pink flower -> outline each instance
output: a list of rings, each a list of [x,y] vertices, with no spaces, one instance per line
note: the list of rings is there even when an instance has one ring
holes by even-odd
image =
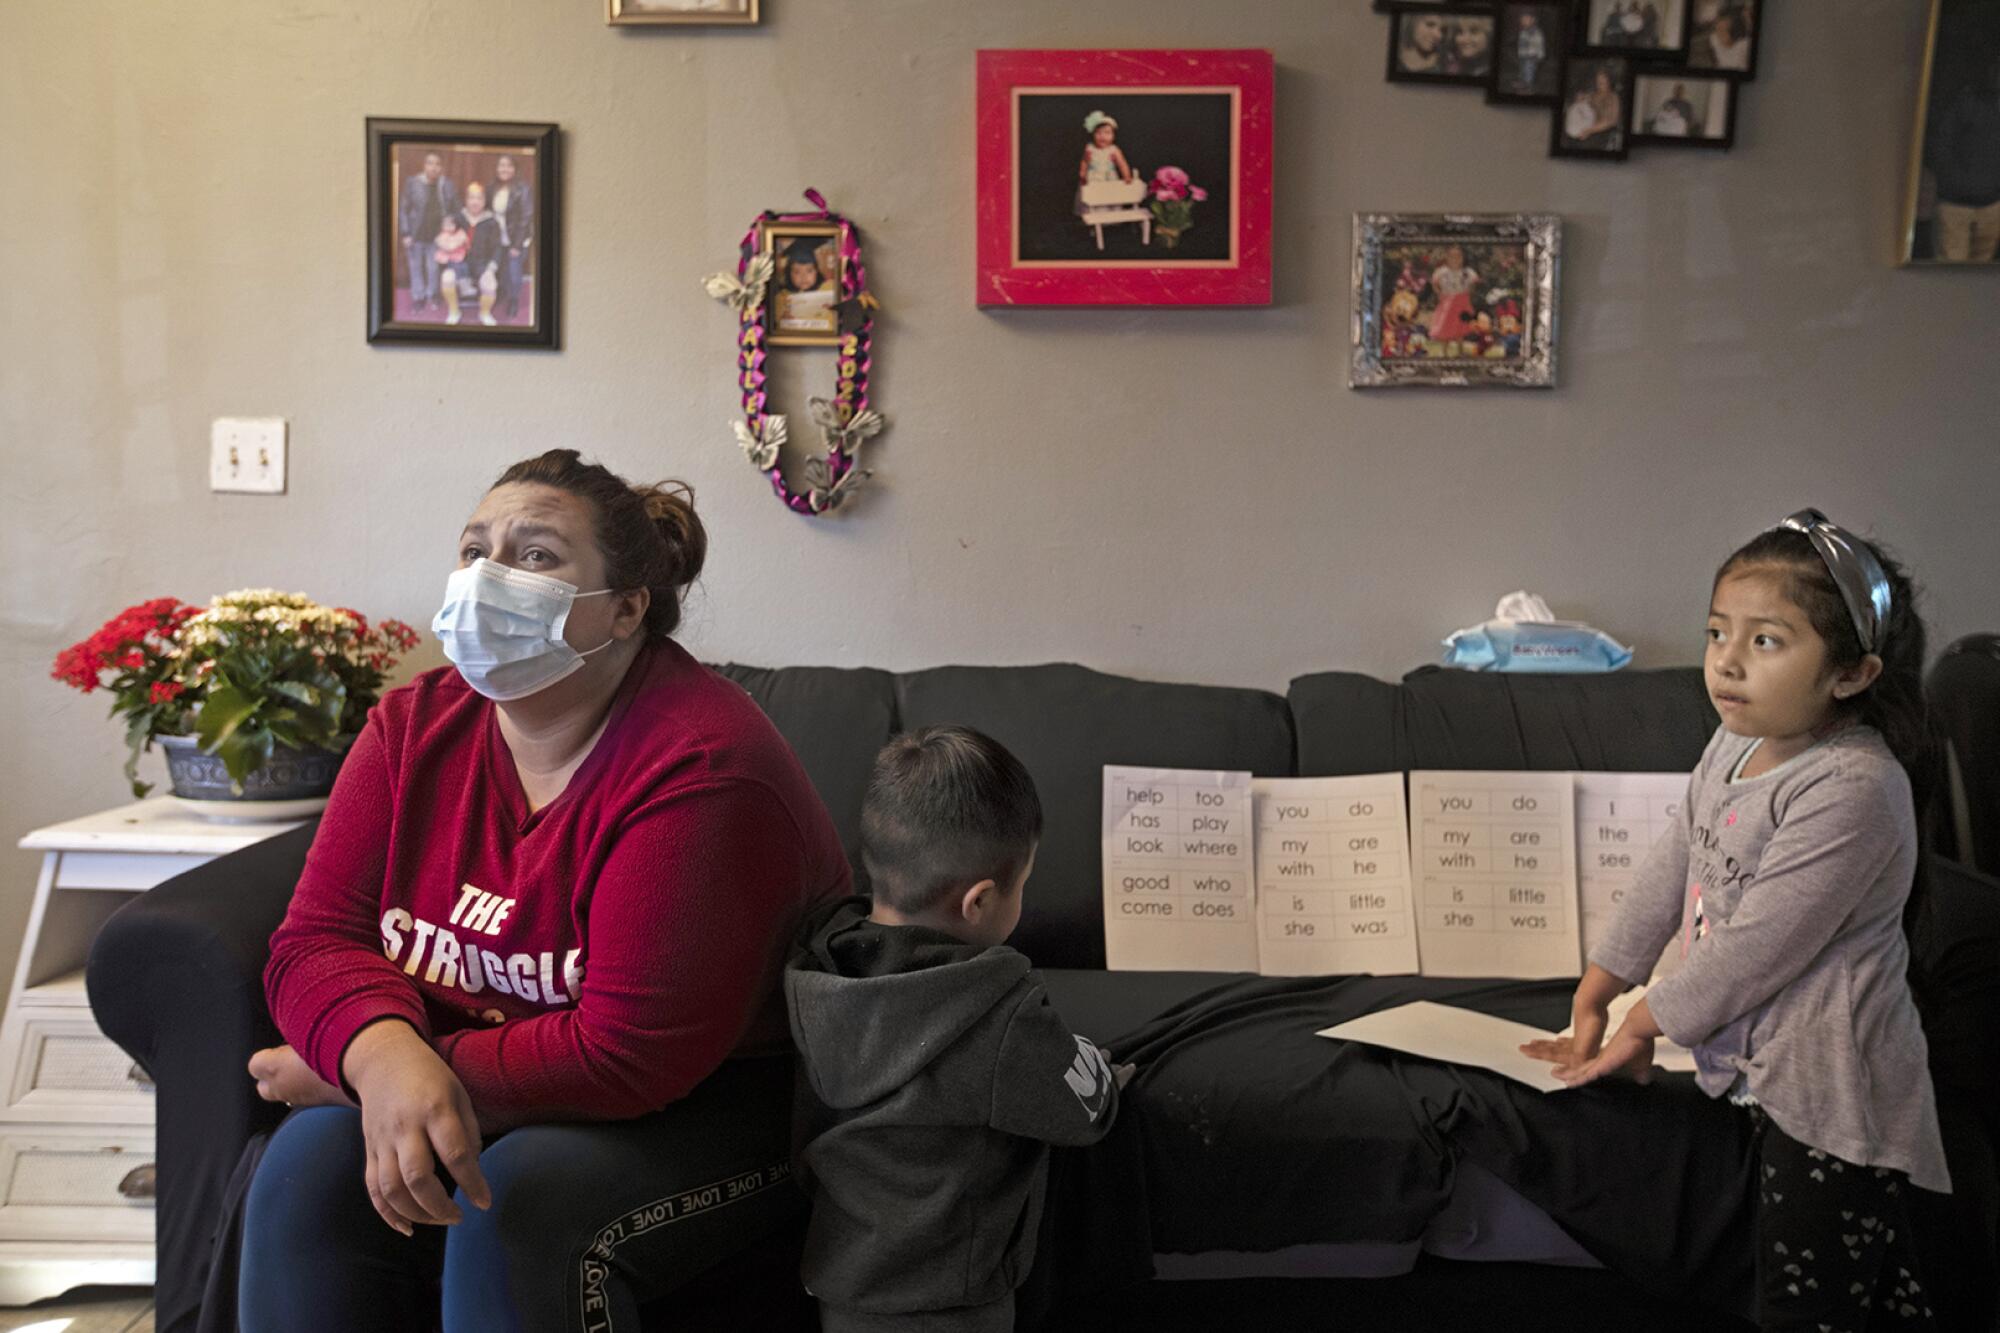
[[[1189,178],[1182,169],[1171,166],[1163,166],[1156,171],[1150,186],[1153,197],[1169,201],[1175,201],[1187,197]]]
[[[1188,188],[1190,198],[1197,202],[1206,200],[1208,196],[1208,192],[1201,187],[1190,185]]]

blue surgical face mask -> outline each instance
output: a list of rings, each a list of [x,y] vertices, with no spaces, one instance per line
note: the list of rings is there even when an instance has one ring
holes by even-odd
[[[586,657],[611,645],[612,640],[581,654],[562,638],[569,609],[576,598],[608,594],[611,588],[584,593],[563,580],[524,571],[481,558],[449,575],[444,603],[431,624],[447,655],[473,690],[497,702],[514,701],[543,690],[581,669]]]

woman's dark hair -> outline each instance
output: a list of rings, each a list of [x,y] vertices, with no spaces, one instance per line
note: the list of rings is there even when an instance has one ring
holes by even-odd
[[[553,449],[510,466],[493,485],[538,484],[561,490],[586,502],[591,508],[596,540],[606,564],[607,586],[622,591],[645,587],[652,593],[645,623],[648,639],[668,639],[680,623],[682,594],[700,573],[706,553],[707,533],[695,511],[692,488],[676,480],[636,487],[597,463],[585,463],[574,449]]]
[[[1880,544],[1853,538],[1874,554],[1892,588],[1890,610],[1879,631],[1876,651],[1882,662],[1882,671],[1873,684],[1839,705],[1846,715],[1877,730],[1909,777],[1920,841],[1915,877],[1903,917],[1906,934],[1913,931],[1925,908],[1928,882],[1923,833],[1928,827],[1928,810],[1942,783],[1942,750],[1934,732],[1923,683],[1927,633],[1917,606],[1918,591],[1908,575]],[[1730,556],[1717,571],[1715,583],[1735,575],[1768,571],[1780,576],[1785,596],[1799,607],[1827,647],[1829,671],[1858,667],[1865,654],[1851,614],[1825,562],[1805,533],[1776,527],[1757,536]],[[1913,951],[1911,980],[1923,999]]]
[[[861,818],[861,851],[874,894],[902,912],[924,912],[985,878],[1009,886],[1031,857],[1043,829],[1043,812],[1033,780],[1016,757],[994,739],[967,727],[933,726],[896,736],[877,754],[865,792]]]

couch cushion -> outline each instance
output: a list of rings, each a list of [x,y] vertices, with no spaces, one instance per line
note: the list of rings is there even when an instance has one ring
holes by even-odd
[[[1697,667],[1587,675],[1546,675],[1470,672],[1431,666],[1405,676],[1397,747],[1402,767],[1414,769],[1644,771],[1691,771],[1719,723]]]
[[[1327,672],[1297,677],[1291,682],[1287,697],[1296,736],[1296,775],[1313,777],[1381,773],[1408,768],[1402,749],[1404,694],[1399,687],[1370,676],[1349,672]]]
[[[881,670],[816,667],[761,668],[731,663],[713,669],[743,686],[768,716],[793,749],[833,820],[855,871],[858,891],[866,891],[859,855],[859,822],[862,799],[874,756],[893,733],[895,700],[891,675]]]
[[[1030,667],[944,667],[896,677],[897,715],[904,730],[939,724],[963,724],[990,734],[1016,754],[1034,777],[1045,812],[1045,831],[1019,926],[1011,942],[1041,966],[1102,967],[1105,961],[1101,900],[1101,769],[1107,764],[1248,771],[1280,777],[1291,773],[1292,739],[1286,703],[1273,693],[1251,689],[1145,682],[1060,664]]]
[[[1933,811],[1940,819],[1939,849],[1988,874],[2000,875],[2000,635],[1984,633],[1962,637],[1949,645],[1932,667],[1926,681],[1933,717],[1955,760],[1958,780],[1954,807],[1962,800],[1963,827],[1955,817],[1958,809]]]

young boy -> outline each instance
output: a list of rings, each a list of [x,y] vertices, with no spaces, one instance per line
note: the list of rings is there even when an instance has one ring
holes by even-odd
[[[1098,1048],[1063,1025],[1026,957],[1002,944],[1016,926],[1042,825],[1040,801],[1026,769],[998,742],[964,727],[930,727],[895,738],[877,756],[862,807],[862,855],[875,895],[838,903],[812,920],[784,978],[791,1025],[802,1059],[798,1172],[814,1203],[802,1267],[806,1286],[820,1300],[823,1329],[1012,1330],[1014,1294],[1032,1265],[1047,1176],[1048,1144],[1092,1144],[1109,1129],[1127,1065],[1114,1072]]]

